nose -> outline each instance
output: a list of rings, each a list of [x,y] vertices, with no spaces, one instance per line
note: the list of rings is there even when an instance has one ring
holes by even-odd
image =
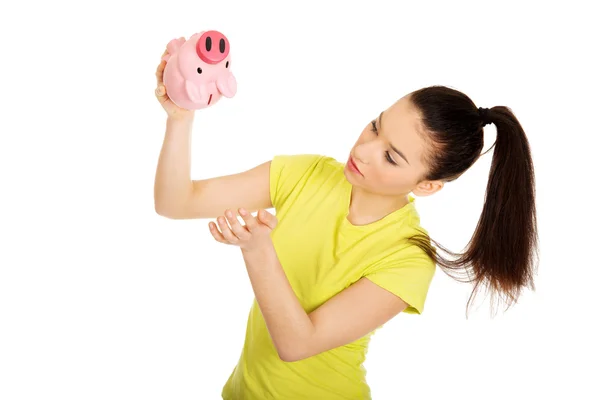
[[[364,162],[365,158],[361,155],[360,156],[356,150],[352,153],[354,154],[351,153],[352,156],[357,163],[358,164],[366,164],[364,165],[368,164]]]
[[[214,30],[210,30],[202,34],[196,45],[196,51],[201,60],[208,64],[216,64],[224,60],[228,56],[230,48],[228,40],[223,33]]]

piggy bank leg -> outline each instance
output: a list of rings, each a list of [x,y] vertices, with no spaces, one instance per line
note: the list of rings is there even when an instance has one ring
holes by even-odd
[[[205,85],[198,85],[193,82],[189,80],[185,80],[185,87],[186,93],[191,101],[199,104],[203,104],[207,103],[209,98],[209,94]]]
[[[185,38],[181,37],[177,39],[172,39],[167,45],[167,50],[171,55],[177,52],[181,46],[185,43]]]
[[[227,73],[229,74],[224,74],[220,76],[217,80],[216,84],[219,91],[226,97],[231,98],[236,94],[237,90],[237,81],[232,73]]]

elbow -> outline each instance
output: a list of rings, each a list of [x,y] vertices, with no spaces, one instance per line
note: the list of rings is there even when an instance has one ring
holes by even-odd
[[[277,353],[280,360],[284,362],[292,362],[297,361],[297,348],[295,352],[294,350],[294,346],[288,345],[284,346],[275,342],[274,341],[275,348]]]
[[[166,207],[158,202],[155,201],[154,206],[155,211],[158,216],[164,217],[168,219],[180,219],[180,218],[177,214],[173,212],[172,208],[168,207]]]
[[[169,214],[166,208],[160,203],[155,200],[154,203],[154,209],[157,215],[169,218]]]
[[[293,338],[289,338],[282,343],[280,342],[274,343],[279,357],[284,362],[295,362],[304,360],[320,353],[326,349],[319,345],[315,333],[315,329],[313,324],[310,331],[302,335],[297,335]]]
[[[279,349],[277,350],[280,360],[287,362],[297,362],[309,357],[311,355],[301,346],[291,346],[286,349]]]
[[[163,217],[174,220],[187,219],[191,218],[189,210],[189,200],[180,198],[176,199],[167,197],[163,197],[155,195],[154,200],[154,207],[156,214]]]
[[[290,362],[295,362],[303,360],[310,357],[309,356],[309,355],[305,353],[279,353],[279,357],[282,361],[292,363]]]
[[[291,353],[278,352],[279,357],[281,361],[286,362],[293,362],[301,360],[293,354]]]
[[[168,217],[168,211],[164,200],[162,200],[155,188],[154,199],[154,209],[156,214],[163,217]]]

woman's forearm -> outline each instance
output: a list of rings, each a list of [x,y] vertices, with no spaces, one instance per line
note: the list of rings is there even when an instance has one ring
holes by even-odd
[[[303,347],[314,333],[314,325],[298,299],[291,286],[280,263],[275,250],[272,244],[254,252],[242,252],[254,293],[272,339],[281,359],[285,361],[294,361],[296,355],[302,353]]]
[[[185,118],[174,118],[168,117],[166,124],[166,131],[157,166],[154,187],[154,199],[156,212],[165,216],[175,216],[184,206],[192,194],[191,167],[191,140],[193,121],[193,117]]]

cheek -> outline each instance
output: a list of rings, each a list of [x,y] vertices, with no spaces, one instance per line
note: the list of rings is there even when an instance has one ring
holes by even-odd
[[[395,189],[403,190],[412,185],[412,178],[411,173],[408,169],[399,167],[388,167],[386,166],[381,168],[378,178],[382,183],[384,185],[390,188],[394,191]]]

